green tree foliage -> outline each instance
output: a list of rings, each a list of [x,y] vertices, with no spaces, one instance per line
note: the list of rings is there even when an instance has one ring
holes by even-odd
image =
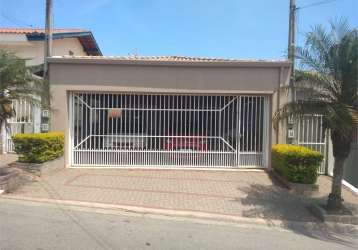
[[[26,100],[32,103],[40,105],[40,96],[46,96],[44,83],[41,78],[36,76],[32,74],[31,67],[26,67],[26,59],[22,59],[14,55],[13,53],[1,50],[0,51],[0,128],[3,124],[7,125],[7,120],[15,115],[15,111],[12,107],[12,100]]]
[[[330,24],[330,31],[328,31],[322,26],[316,26],[306,36],[306,42],[304,47],[297,48],[296,55],[301,64],[302,70],[297,73],[295,87],[296,93],[300,93],[301,99],[291,103],[287,103],[276,113],[275,117],[276,121],[292,116],[298,117],[304,114],[322,114],[324,117],[324,126],[331,131],[331,137],[333,145],[333,154],[335,159],[331,192],[328,199],[328,208],[334,210],[341,209],[342,205],[341,188],[341,183],[343,176],[344,161],[348,157],[353,139],[353,131],[357,127],[358,119],[358,29],[350,29],[346,21],[339,22]]]

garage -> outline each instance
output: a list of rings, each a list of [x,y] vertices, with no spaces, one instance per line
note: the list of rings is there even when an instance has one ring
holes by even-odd
[[[272,137],[271,121],[273,109],[275,92],[280,84],[286,83],[290,65],[286,61],[278,62],[200,59],[169,57],[117,58],[95,57],[58,57],[50,59],[50,79],[53,96],[52,106],[56,107],[52,120],[53,130],[64,130],[66,134],[66,164],[70,167],[156,167],[183,168],[187,167],[206,168],[269,168]]]
[[[74,166],[203,166],[207,167],[214,166],[230,167],[241,166],[265,166],[265,150],[267,142],[268,124],[268,104],[267,97],[261,96],[207,95],[177,95],[102,93],[82,93],[72,92],[71,97],[71,118],[73,163]]]

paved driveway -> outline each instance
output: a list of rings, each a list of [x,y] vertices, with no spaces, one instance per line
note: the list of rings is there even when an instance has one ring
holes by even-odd
[[[112,169],[65,169],[58,172],[41,177],[39,181],[31,182],[10,195],[19,196],[68,200],[122,205],[139,206],[149,208],[156,208],[193,211],[258,218],[304,221],[310,221],[314,219],[307,210],[308,199],[292,194],[274,182],[268,173],[263,171],[210,171],[188,170],[156,170],[120,169],[116,170]],[[328,177],[321,177],[319,181],[326,191],[320,193],[320,197],[327,195],[330,181]],[[346,201],[358,204],[357,198],[345,190],[344,194]]]
[[[36,181],[31,182],[12,193],[11,196],[20,196],[28,198],[39,198],[100,203],[163,209],[193,211],[247,217],[301,221],[310,221],[315,220],[306,208],[312,199],[326,199],[331,186],[331,178],[324,176],[319,177],[320,193],[315,197],[306,197],[293,194],[275,182],[267,172],[259,170],[250,170],[226,171],[180,170],[168,169],[164,170],[122,169],[61,169],[60,171],[44,175]],[[346,204],[358,208],[358,197],[344,188],[343,193]],[[15,159],[9,155],[5,158],[9,163]]]

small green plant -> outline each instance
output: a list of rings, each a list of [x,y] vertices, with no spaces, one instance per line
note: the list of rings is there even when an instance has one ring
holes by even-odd
[[[272,165],[275,170],[289,181],[296,183],[313,184],[316,182],[318,175],[318,169],[323,159],[323,155],[318,152],[301,146],[284,144],[278,144],[273,146],[272,151]]]
[[[13,135],[13,140],[15,147],[15,152],[20,155],[19,160],[20,162],[33,163],[41,163],[55,159],[63,155],[64,149],[64,133],[60,132],[51,132],[47,133],[20,134]]]

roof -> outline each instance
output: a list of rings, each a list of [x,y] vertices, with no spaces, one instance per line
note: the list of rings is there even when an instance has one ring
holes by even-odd
[[[233,66],[237,65],[244,66],[277,66],[288,67],[290,66],[290,62],[286,60],[260,60],[262,59],[255,60],[241,59],[225,58],[203,57],[175,56],[107,56],[67,56],[54,56],[49,58],[49,62],[57,62],[80,63],[117,64],[141,64],[164,65],[198,65]]]
[[[103,55],[91,31],[85,29],[71,28],[57,28],[53,30],[53,39],[74,38],[78,38],[81,44],[88,55],[93,56],[98,56]],[[0,28],[0,34],[22,34],[26,35],[29,41],[43,41],[45,38],[45,29],[37,28]]]
[[[39,28],[0,28],[0,33],[20,34],[41,33],[45,33],[45,29]],[[70,28],[67,29],[63,28],[55,28],[54,30],[53,28],[53,33],[63,33],[78,32],[89,31],[84,29]]]

